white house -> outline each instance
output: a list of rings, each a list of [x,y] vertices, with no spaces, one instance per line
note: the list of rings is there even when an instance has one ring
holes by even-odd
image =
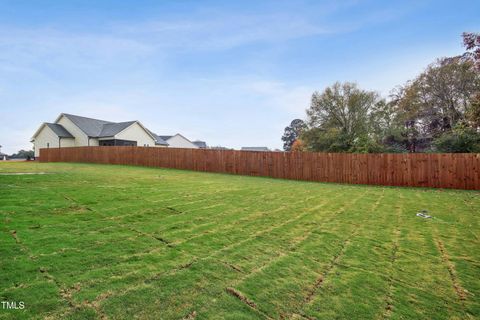
[[[4,161],[8,159],[8,155],[1,152],[1,150],[2,146],[0,144],[0,161]]]
[[[166,142],[167,142],[169,147],[178,148],[189,148],[196,149],[200,148],[199,146],[182,135],[177,133],[178,134],[176,134],[172,136],[162,135],[158,136],[165,141]]]
[[[83,146],[144,146],[167,147],[168,143],[158,136],[146,128],[138,121],[132,121],[116,123],[108,121],[83,117],[64,113],[58,116],[54,123],[43,123],[33,136],[31,141],[34,145],[35,156],[38,157],[40,148],[49,148]]]
[[[271,150],[267,147],[243,147],[242,146],[241,151],[254,151],[267,152]]]

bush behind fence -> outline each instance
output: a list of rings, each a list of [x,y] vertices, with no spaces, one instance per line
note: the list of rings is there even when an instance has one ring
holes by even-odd
[[[480,190],[480,154],[359,154],[337,153],[285,152],[260,152],[225,150],[164,148],[144,147],[115,147],[79,147],[40,149],[40,162],[75,162],[132,165],[192,170],[198,171],[279,178],[309,181],[396,186],[448,188]]]

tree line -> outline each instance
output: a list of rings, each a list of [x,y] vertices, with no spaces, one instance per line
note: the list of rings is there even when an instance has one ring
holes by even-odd
[[[314,92],[305,119],[295,119],[285,129],[282,139],[286,151],[350,152],[367,153],[390,152],[480,152],[480,33],[463,33],[463,40],[466,51],[463,55],[438,59],[428,67],[414,79],[392,90],[388,98],[381,97],[377,92],[360,89],[357,84],[349,82],[337,82],[320,92]]]

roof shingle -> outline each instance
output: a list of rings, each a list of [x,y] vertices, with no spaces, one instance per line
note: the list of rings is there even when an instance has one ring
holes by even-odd
[[[109,137],[113,136],[122,131],[128,127],[136,122],[137,121],[127,121],[129,122],[114,123],[110,123],[104,124],[100,133],[98,137]]]
[[[95,119],[79,116],[64,113],[63,115],[69,119],[89,137],[99,137],[105,124],[111,124],[112,122],[107,121],[103,120]]]
[[[66,130],[63,126],[59,124],[49,123],[45,123],[58,137],[67,138],[74,138],[72,134]]]
[[[191,142],[200,148],[204,149],[207,148],[207,145],[205,141],[199,141],[199,140]]]

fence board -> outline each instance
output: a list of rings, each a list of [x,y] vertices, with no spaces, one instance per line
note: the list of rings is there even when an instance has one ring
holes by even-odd
[[[186,149],[139,147],[127,146],[121,147],[80,147],[40,149],[40,162],[75,162],[132,165],[168,168],[269,177],[310,181],[397,186],[445,188],[480,190],[480,154],[360,154],[293,152],[259,152],[224,150]]]

